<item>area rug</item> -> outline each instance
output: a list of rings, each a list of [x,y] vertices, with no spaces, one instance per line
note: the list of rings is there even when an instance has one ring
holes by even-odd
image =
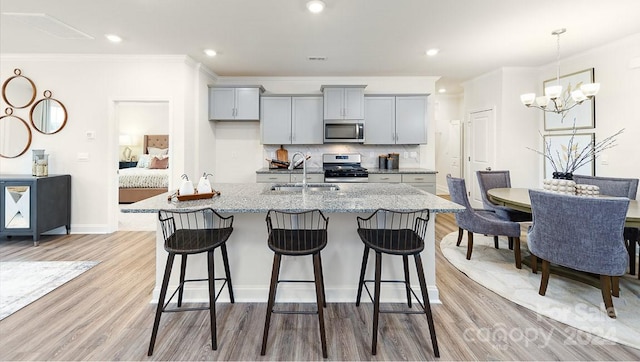
[[[474,234],[474,244],[471,260],[466,260],[466,231],[460,246],[456,247],[457,231],[444,237],[440,244],[444,256],[458,269],[471,279],[501,296],[534,312],[604,339],[601,343],[612,341],[640,349],[640,282],[636,276],[627,275],[620,280],[620,297],[613,300],[617,318],[612,320],[606,314],[600,288],[554,274],[550,275],[546,296],[538,295],[541,273],[533,274],[530,268],[525,265],[521,270],[515,269],[513,252],[506,247],[507,243],[506,238],[500,240],[500,249],[494,249],[493,238]],[[588,336],[574,335],[577,344],[587,342]],[[522,249],[523,258],[530,256],[524,242]]]
[[[95,261],[40,261],[20,262],[7,261],[9,262],[0,262],[0,320],[1,320],[78,276],[99,263]]]

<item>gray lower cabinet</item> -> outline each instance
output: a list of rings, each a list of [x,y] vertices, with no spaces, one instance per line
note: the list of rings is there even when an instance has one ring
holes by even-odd
[[[376,182],[379,183],[405,183],[435,195],[436,193],[436,173],[430,173],[419,174],[411,173],[391,173],[373,174],[369,173],[369,182],[372,183]]]
[[[427,95],[412,95],[410,96],[365,96],[365,144],[427,144]]]
[[[314,96],[265,96],[261,98],[262,105],[261,112],[261,140],[263,144],[323,144],[323,121],[322,116],[323,108],[322,97]]]
[[[280,173],[276,174],[272,173],[262,173],[260,174],[256,174],[256,183],[289,183],[291,182],[296,183],[302,182],[303,173]],[[312,183],[324,183],[324,174],[315,174],[306,174],[307,182]]]
[[[34,245],[38,245],[42,233],[60,227],[64,226],[68,235],[70,230],[71,216],[71,175],[52,175],[44,177],[38,177],[27,175],[0,175],[0,236],[7,237],[25,235],[33,236]]]

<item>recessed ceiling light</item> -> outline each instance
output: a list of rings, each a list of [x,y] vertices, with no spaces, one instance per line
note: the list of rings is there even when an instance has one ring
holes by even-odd
[[[439,49],[435,48],[431,48],[433,49],[430,49],[426,51],[426,55],[430,56],[434,56],[439,53]]]
[[[114,43],[118,43],[122,41],[122,38],[117,35],[113,34],[106,34],[105,37],[110,41]]]
[[[312,13],[319,13],[323,11],[325,7],[325,3],[323,1],[319,0],[311,0],[313,1],[308,1],[306,5],[308,10]]]
[[[207,56],[212,57],[216,56],[217,54],[217,52],[215,50],[211,49],[205,49],[204,52]]]
[[[441,88],[437,91],[440,93],[446,93],[446,89],[445,88]]]

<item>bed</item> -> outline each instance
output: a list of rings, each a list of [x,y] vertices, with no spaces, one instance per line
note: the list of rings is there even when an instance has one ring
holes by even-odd
[[[119,170],[119,203],[131,203],[164,193],[168,193],[168,181],[169,177],[168,162],[169,135],[145,135],[143,138],[143,155],[140,155],[137,167],[128,168]]]

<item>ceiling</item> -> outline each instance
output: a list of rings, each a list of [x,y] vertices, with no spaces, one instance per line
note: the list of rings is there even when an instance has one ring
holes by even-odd
[[[327,6],[322,14],[311,14],[306,9],[304,0],[0,0],[0,54],[51,53],[76,54],[131,54],[188,55],[221,76],[442,76],[436,85],[453,94],[462,92],[460,82],[504,66],[536,67],[554,62],[556,58],[556,38],[550,32],[560,28],[568,28],[561,38],[561,54],[563,58],[632,34],[640,33],[640,0],[539,0],[533,1],[497,0],[324,0]],[[124,38],[120,44],[109,43],[103,35],[113,33]],[[440,53],[434,57],[424,55],[427,48],[440,48]],[[207,48],[217,50],[218,56],[208,58],[202,51]],[[308,56],[324,56],[326,61],[309,61]],[[51,35],[55,25],[66,34]],[[38,28],[47,27],[48,33]]]

